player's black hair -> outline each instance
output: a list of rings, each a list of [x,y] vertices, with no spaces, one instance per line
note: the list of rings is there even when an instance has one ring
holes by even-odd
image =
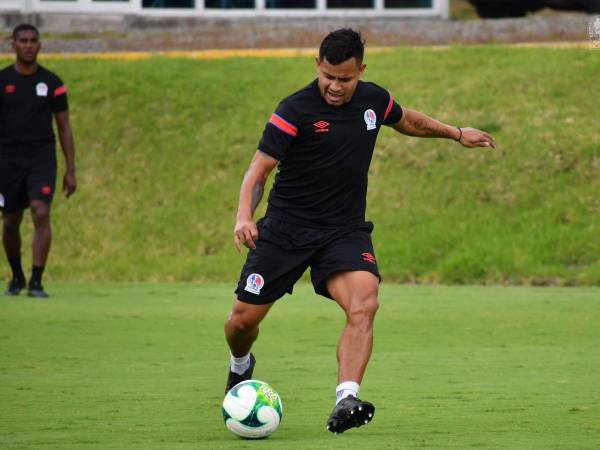
[[[329,33],[323,40],[319,49],[319,57],[320,61],[326,60],[333,65],[338,65],[353,57],[356,58],[358,65],[362,64],[364,56],[364,48],[365,42],[362,38],[360,32],[347,28],[337,30]]]
[[[12,36],[12,40],[16,40],[18,36],[18,34],[22,31],[34,31],[37,35],[39,38],[40,34],[36,27],[32,25],[27,23],[23,23],[23,24],[18,25],[13,29]]]

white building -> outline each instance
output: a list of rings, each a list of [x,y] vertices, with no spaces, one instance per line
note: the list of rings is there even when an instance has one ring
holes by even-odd
[[[367,18],[382,17],[414,17],[449,18],[449,0],[0,0],[0,13],[39,14],[47,13],[90,14],[130,14],[155,17],[166,16],[225,17],[237,18],[242,17],[348,17]]]

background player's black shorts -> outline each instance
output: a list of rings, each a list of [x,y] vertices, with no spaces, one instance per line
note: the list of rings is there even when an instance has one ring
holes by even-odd
[[[0,154],[0,195],[1,193],[0,204],[5,204],[2,208],[5,213],[26,209],[29,205],[31,200],[40,200],[48,204],[52,203],[56,181],[56,157],[45,151],[41,156],[27,157],[8,157]]]
[[[371,272],[380,279],[371,239],[373,224],[368,222],[350,227],[323,230],[300,226],[268,217],[260,220],[257,224],[259,235],[256,250],[250,250],[245,264],[242,270],[236,293],[240,301],[253,304],[266,304],[274,302],[286,293],[292,293],[294,285],[309,266],[311,269],[311,279],[315,292],[326,297],[331,298],[326,286],[327,279],[336,272],[358,270]]]

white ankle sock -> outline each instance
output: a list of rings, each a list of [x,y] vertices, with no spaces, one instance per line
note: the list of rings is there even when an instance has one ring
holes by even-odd
[[[250,364],[250,355],[249,353],[246,355],[238,358],[231,355],[231,359],[230,370],[236,374],[241,375],[249,368]]]
[[[357,398],[359,390],[359,384],[355,382],[351,381],[347,381],[339,384],[336,389],[336,405],[343,399],[351,395]]]

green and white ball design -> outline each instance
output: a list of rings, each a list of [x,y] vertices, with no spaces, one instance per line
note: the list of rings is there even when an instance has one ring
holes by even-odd
[[[223,413],[225,424],[230,431],[241,437],[249,439],[259,439],[269,437],[278,427],[282,417],[283,409],[280,396],[271,386],[264,382],[257,380],[248,380],[235,385],[227,394],[223,402]]]

